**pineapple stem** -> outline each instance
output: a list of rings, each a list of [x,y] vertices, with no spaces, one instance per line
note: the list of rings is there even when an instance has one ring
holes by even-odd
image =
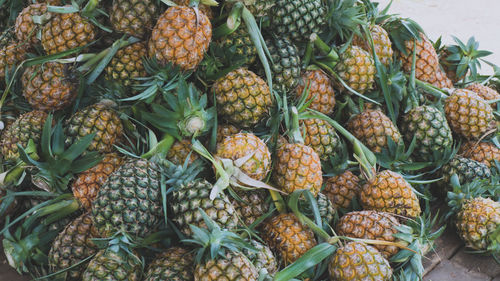
[[[436,87],[430,84],[425,82],[418,79],[415,79],[416,85],[421,88],[425,90],[425,92],[430,94],[440,99],[446,99],[448,96],[447,92]],[[409,79],[411,78],[407,75],[404,75]]]
[[[140,157],[144,159],[149,159],[154,156],[157,156],[163,159],[167,156],[166,155],[173,144],[175,140],[173,136],[168,134],[166,134],[161,141],[157,143],[154,147]]]
[[[339,56],[336,51],[325,43],[317,34],[313,33],[310,37],[310,41],[314,43],[314,46],[320,50],[321,52],[326,54],[325,60],[326,59],[332,62],[332,67],[338,62],[339,58]]]
[[[290,135],[291,138],[294,143],[304,143],[304,140],[301,134],[300,129],[299,120],[299,116],[297,108],[294,105],[291,109],[292,121]]]
[[[233,7],[225,23],[215,29],[213,33],[213,37],[215,40],[219,38],[230,34],[234,32],[241,24],[241,18],[244,6],[241,2],[237,2]]]

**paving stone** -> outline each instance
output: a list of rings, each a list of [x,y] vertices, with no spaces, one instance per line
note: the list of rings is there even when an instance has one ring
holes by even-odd
[[[484,274],[476,272],[471,272],[466,268],[462,266],[448,260],[443,260],[437,267],[424,277],[424,281],[490,281],[492,278]]]
[[[462,242],[453,230],[452,228],[448,227],[438,239],[436,239],[434,249],[429,252],[423,260],[423,265],[425,270],[423,275],[425,275],[435,268],[442,260],[446,260],[451,258],[462,246]]]
[[[483,256],[475,254],[467,253],[467,249],[463,248],[450,260],[463,266],[472,271],[483,273],[491,277],[500,276],[500,265],[490,256]]]
[[[0,242],[0,281],[27,281],[32,279],[27,276],[22,276],[17,273],[14,269],[9,266],[5,258],[4,252]]]

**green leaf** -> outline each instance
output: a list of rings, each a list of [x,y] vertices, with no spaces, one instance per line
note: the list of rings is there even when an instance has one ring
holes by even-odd
[[[96,133],[95,132],[93,133],[85,136],[78,140],[79,141],[73,144],[62,154],[60,156],[61,159],[65,159],[71,161],[72,161],[79,157],[87,148],[91,143],[95,137]]]

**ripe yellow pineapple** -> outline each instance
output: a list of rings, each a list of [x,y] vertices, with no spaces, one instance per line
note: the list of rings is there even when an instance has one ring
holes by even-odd
[[[158,10],[157,2],[153,0],[113,0],[113,2],[110,11],[110,20],[114,29],[114,30],[128,34],[138,38],[146,37],[152,28],[154,23],[154,19]]]
[[[188,163],[192,163],[199,158],[198,154],[191,149],[192,144],[189,139],[183,139],[181,140],[176,140],[172,145],[167,154],[166,158],[171,162],[177,165],[183,165],[188,156],[190,157]]]
[[[72,190],[75,197],[85,209],[91,209],[91,204],[96,197],[100,188],[106,181],[109,176],[120,167],[124,160],[115,153],[110,153],[105,155],[102,161],[90,169],[79,174],[72,185]]]
[[[4,80],[6,73],[6,69],[11,70],[16,64],[16,66],[21,62],[26,59],[26,54],[29,48],[29,44],[16,41],[12,40],[0,49],[0,80]]]
[[[281,190],[288,193],[291,193],[296,190],[303,189],[309,190],[315,197],[320,190],[323,182],[321,164],[319,156],[311,147],[298,143],[288,143],[290,144],[285,144],[278,148],[273,177],[274,181]]]
[[[324,189],[321,191],[328,197],[330,201],[334,204],[335,208],[348,208],[350,205],[353,199],[359,195],[360,187],[359,178],[350,171],[346,169],[346,171],[339,175],[327,179],[325,185]]]
[[[19,42],[34,45],[40,42],[37,37],[37,33],[40,27],[34,22],[33,17],[36,16],[40,16],[44,15],[50,17],[51,13],[48,13],[47,6],[45,3],[39,3],[30,5],[23,9],[16,19],[15,26],[15,33],[17,38]]]
[[[475,93],[471,91],[463,89],[456,89],[447,99],[446,97],[444,108],[446,116],[452,130],[456,133],[467,139],[480,139],[485,133],[491,129],[491,124],[494,120],[493,111],[490,105],[482,98]]]
[[[357,138],[371,150],[374,152],[381,152],[383,148],[387,148],[387,137],[391,137],[394,142],[398,143],[402,140],[401,135],[398,129],[386,115],[381,111],[368,109],[350,119],[347,124],[347,129]]]
[[[27,67],[22,77],[22,83],[24,88],[23,95],[34,109],[48,111],[54,111],[62,109],[70,105],[76,96],[77,92],[77,81],[73,78],[68,65],[55,62],[49,62],[42,65],[36,65]]]
[[[343,81],[351,88],[361,94],[363,94],[373,88],[375,78],[376,70],[372,56],[368,52],[357,46],[349,46],[343,53],[339,54],[340,58],[339,63],[335,66],[335,70]],[[343,88],[342,84],[337,87]]]
[[[372,38],[375,51],[380,62],[386,66],[388,66],[392,61],[393,52],[392,48],[392,44],[390,40],[389,36],[386,30],[382,26],[378,25],[372,25],[369,30]],[[352,44],[360,47],[367,51],[371,54],[372,52],[370,45],[367,40],[363,40],[363,39],[356,35],[355,34]]]
[[[308,70],[303,73],[301,80],[295,91],[296,96],[298,98],[304,94],[304,90],[307,89],[308,93],[307,101],[312,100],[312,101],[308,107],[312,109],[328,115],[329,114],[333,113],[334,108],[336,100],[335,99],[335,93],[331,79],[321,70]]]
[[[460,148],[459,153],[463,154],[464,157],[477,161],[484,164],[489,167],[495,167],[496,165],[495,160],[500,162],[500,150],[494,143],[488,142],[481,142],[477,143],[477,142],[470,141],[463,144]]]
[[[301,223],[293,213],[283,213],[273,217],[264,222],[262,228],[262,237],[270,247],[272,249],[279,254],[285,264],[289,264],[294,262],[317,244],[314,234],[311,229]]]
[[[360,201],[363,208],[367,210],[374,210],[383,212],[387,212],[403,216],[412,217],[417,217],[420,215],[421,211],[418,199],[410,184],[399,174],[389,170],[385,170],[378,173],[365,184],[362,188],[360,194]]]
[[[201,11],[196,12],[194,8],[182,6],[168,8],[159,18],[153,30],[149,43],[149,56],[157,59],[162,64],[171,63],[178,66],[184,70],[190,70],[195,69],[202,60],[208,48],[212,35],[212,28],[209,18]]]
[[[301,124],[301,128],[300,128],[304,135],[304,144],[314,149],[314,150],[322,160],[327,160],[329,156],[333,156],[340,144],[340,140],[333,126],[332,126],[327,122],[321,119],[312,118],[299,121]]]
[[[160,254],[151,262],[145,275],[144,281],[158,281],[162,280],[183,281],[193,280],[193,276],[194,266],[193,267],[194,258],[189,249],[178,247],[172,247]]]
[[[478,83],[474,83],[469,85],[464,89],[466,89],[474,92],[482,98],[487,101],[495,100],[499,100],[500,99],[500,95],[497,91],[490,87]],[[496,103],[492,103],[491,105],[495,110],[496,108]]]
[[[137,42],[119,50],[115,55],[106,68],[107,79],[111,81],[116,81],[120,83],[125,86],[131,86],[134,82],[134,78],[146,77],[147,73],[143,64],[143,58],[147,56],[146,44],[143,42]]]
[[[219,124],[217,128],[217,138],[216,142],[219,143],[225,138],[228,136],[230,136],[239,133],[240,131],[238,128],[230,124]]]

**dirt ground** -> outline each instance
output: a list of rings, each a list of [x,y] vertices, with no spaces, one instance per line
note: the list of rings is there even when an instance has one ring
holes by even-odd
[[[421,25],[431,40],[435,40],[442,35],[445,43],[453,43],[452,34],[465,42],[473,35],[480,44],[480,48],[494,52],[494,54],[485,59],[500,66],[500,2],[497,0],[478,0],[474,1],[462,0],[394,0],[390,10],[391,13],[399,14],[404,17],[408,17],[413,19]],[[489,66],[485,65],[481,72],[486,74],[493,72]],[[380,6],[385,7],[391,0],[379,0]]]

